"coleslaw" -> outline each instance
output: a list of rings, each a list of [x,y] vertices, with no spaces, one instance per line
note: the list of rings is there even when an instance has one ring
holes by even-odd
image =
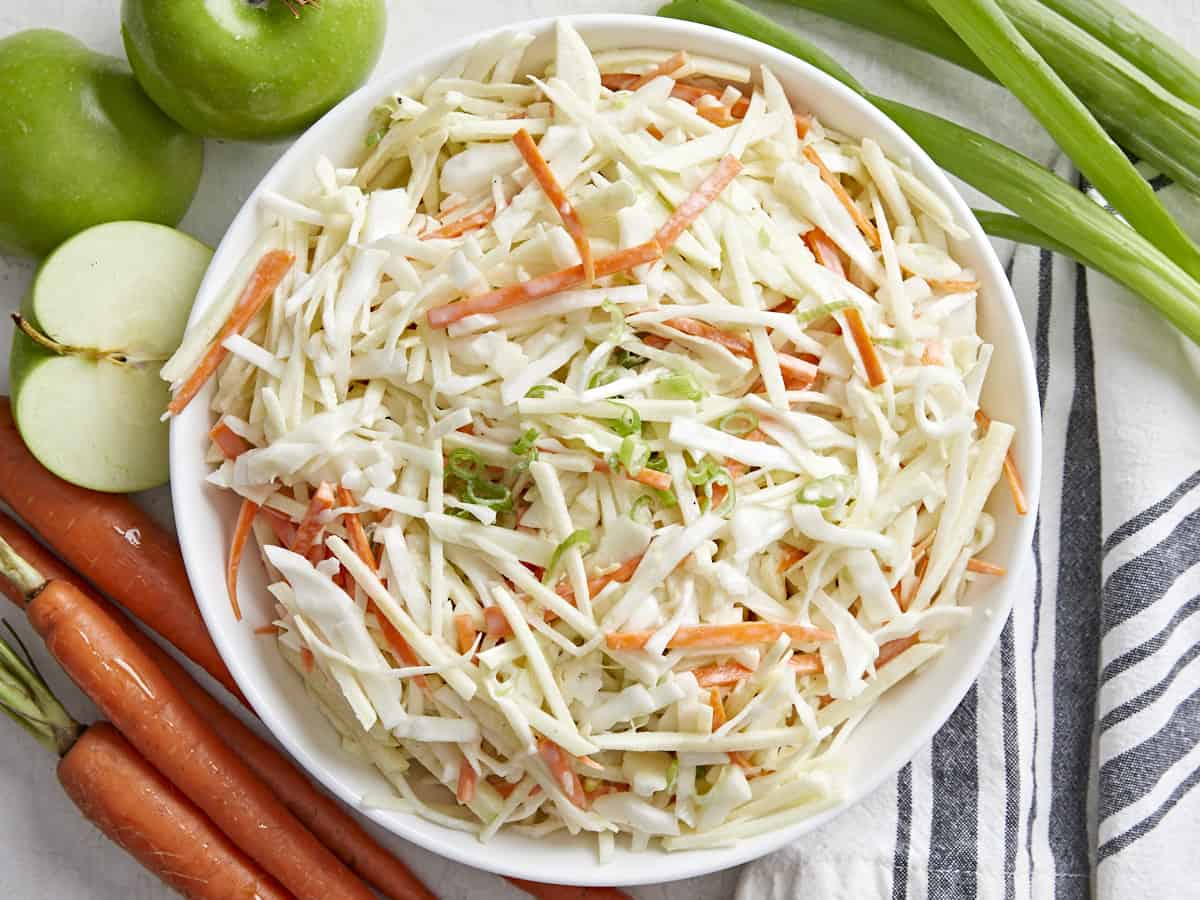
[[[243,498],[228,570],[235,613],[241,549],[253,535],[270,577],[273,636],[349,749],[376,766],[395,790],[363,804],[403,809],[486,840],[503,828],[538,836],[561,830],[595,834],[603,858],[619,836],[674,851],[722,845],[791,824],[837,802],[845,741],[885,692],[932,659],[970,613],[968,583],[1004,572],[979,558],[995,532],[984,504],[1003,475],[1022,504],[1009,450],[1014,430],[978,410],[992,349],[976,334],[977,281],[952,250],[964,233],[938,195],[873,142],[842,135],[795,108],[772,72],[667,49],[592,50],[564,21],[549,65],[526,60],[532,36],[508,31],[484,40],[447,72],[383,103],[364,124],[363,158],[350,169],[319,160],[309,189],[297,196],[263,195],[261,234],[220,301],[193,325],[164,371],[181,409],[215,369],[210,482]]]

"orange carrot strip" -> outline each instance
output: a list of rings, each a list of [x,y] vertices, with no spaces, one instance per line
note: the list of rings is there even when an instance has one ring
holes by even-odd
[[[274,624],[269,624],[256,627],[254,631],[255,634],[264,636],[281,634],[279,627]]]
[[[626,90],[635,91],[658,77],[669,75],[681,68],[687,63],[687,54],[682,50],[677,52],[649,71],[639,76],[627,86]]]
[[[589,595],[594,597],[611,583],[624,583],[630,580],[640,564],[644,554],[638,554],[608,573],[591,577],[587,583]],[[556,592],[565,599],[574,600],[574,591],[568,579],[563,579],[556,588]]]
[[[494,313],[572,288],[584,282],[584,267],[580,264],[515,284],[430,309],[426,317],[431,328],[444,328],[470,315]],[[595,260],[595,276],[599,278],[625,271],[640,265],[655,261],[662,256],[662,249],[654,239]]]
[[[739,119],[732,114],[731,108],[714,99],[712,102],[705,103],[699,102],[695,104],[697,115],[722,128],[735,124]]]
[[[839,247],[819,228],[815,226],[803,235],[804,241],[814,255],[818,263],[843,278],[847,276],[842,262]]]
[[[726,155],[718,165],[679,206],[658,231],[655,241],[664,251],[672,246],[681,235],[721,193],[742,169],[742,165],[736,157]]]
[[[209,437],[227,460],[234,460],[244,452],[252,448],[251,444],[231,429],[222,418],[209,432]]]
[[[744,357],[751,357],[753,353],[753,345],[749,338],[742,337],[728,332],[701,321],[687,317],[678,317],[663,321],[664,325],[689,335],[706,339],[719,344],[727,349],[732,353]]]
[[[963,292],[976,291],[980,289],[981,285],[980,281],[966,280],[942,279],[925,279],[928,285],[935,293],[958,293]]]
[[[887,381],[887,376],[875,347],[867,331],[860,312],[856,307],[850,307],[843,312],[853,340],[861,358],[871,387],[878,387]]]
[[[474,644],[477,634],[472,617],[466,613],[454,616],[457,640],[460,653],[467,653]]]
[[[805,138],[811,126],[812,118],[811,114],[795,113],[794,116],[797,136],[802,139]]]
[[[666,491],[670,490],[672,486],[671,476],[667,473],[647,468],[644,468],[635,475],[631,476],[633,480],[656,489]]]
[[[711,687],[708,694],[708,703],[713,710],[712,725],[712,730],[714,731],[721,727],[728,719],[720,694],[718,687]]]
[[[227,588],[232,609],[236,620],[241,622],[242,616],[237,594],[239,568],[246,542],[252,530],[253,523],[260,507],[251,500],[243,499],[231,543],[226,572]]]
[[[693,676],[701,688],[715,688],[719,686],[727,686],[736,684],[752,674],[752,670],[738,663],[715,663],[692,671]]]
[[[880,244],[879,234],[874,224],[870,222],[848,194],[838,178],[829,170],[812,145],[806,145],[803,150],[804,156],[819,170],[821,178],[837,197],[873,248],[878,248]]]
[[[485,633],[490,636],[499,637],[507,637],[513,634],[511,626],[501,609],[496,606],[488,606],[483,609],[485,624]]]
[[[835,635],[830,631],[812,626],[763,622],[743,622],[730,624],[688,625],[681,626],[667,644],[668,648],[694,647],[701,648],[719,648],[772,642],[786,633],[793,641],[814,642],[833,640]],[[611,632],[606,636],[607,646],[611,649],[623,650],[642,649],[655,632],[651,631],[633,632]]]
[[[875,662],[876,669],[880,668],[905,651],[918,643],[919,637],[916,633],[909,636],[889,641],[880,646],[880,650]]]
[[[433,231],[427,232],[421,235],[421,240],[442,239],[450,239],[459,237],[471,230],[485,226],[491,222],[497,212],[494,204],[483,209],[460,218],[444,225]]]
[[[582,222],[563,188],[530,135],[525,129],[520,129],[513,139],[521,155],[557,213],[578,251],[582,262],[584,283],[590,284],[595,278],[595,264],[591,247]]]
[[[676,81],[671,93],[672,97],[694,105],[703,97],[711,97],[719,100],[722,92],[713,88],[704,87],[683,82]],[[631,90],[630,86],[642,76],[633,73],[609,73],[601,75],[601,83],[607,89],[614,91]]]
[[[997,576],[1005,576],[1006,570],[1002,567],[994,564],[977,558],[969,559],[966,567],[968,571],[983,574]]]
[[[785,546],[783,555],[778,566],[778,570],[781,574],[789,570],[808,555],[808,551],[790,546]]]
[[[353,513],[344,513],[342,517],[344,526],[347,530],[350,540],[350,545],[360,559],[373,571],[377,571],[378,564],[363,525],[359,516]],[[356,501],[352,493],[347,489],[339,485],[337,489],[337,502],[344,507],[353,507]]]
[[[229,318],[193,371],[175,393],[167,408],[168,415],[174,416],[183,411],[217,369],[226,353],[223,343],[226,338],[243,330],[265,304],[294,262],[294,254],[285,251],[275,250],[267,252],[258,263],[247,284],[238,298]]]
[[[797,390],[803,390],[809,387],[815,381],[819,371],[816,365],[798,357],[782,353],[776,353],[785,385],[788,389]]]
[[[823,662],[821,656],[815,653],[804,653],[802,654],[794,654],[789,660],[789,665],[797,675],[803,675],[818,674],[823,672]]]
[[[588,800],[579,777],[571,767],[569,761],[569,755],[556,744],[543,737],[538,740],[539,753],[550,769],[553,776],[572,803],[582,808],[587,808]]]
[[[1017,513],[1022,516],[1028,514],[1028,505],[1021,476],[1016,464],[1011,445],[1003,465],[1003,471],[1010,490]],[[981,410],[977,410],[975,416],[977,422],[984,428],[990,427],[991,419]]]
[[[324,523],[320,520],[323,514],[333,508],[335,500],[333,489],[328,483],[322,482],[310,499],[305,515],[298,528],[294,540],[289,549],[297,554],[307,556],[314,546],[324,528]]]
[[[477,773],[464,757],[460,764],[456,793],[456,799],[461,804],[468,804],[474,801],[476,791]]]

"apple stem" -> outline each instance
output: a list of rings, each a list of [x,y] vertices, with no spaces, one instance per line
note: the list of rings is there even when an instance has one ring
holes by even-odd
[[[139,354],[122,350],[102,350],[94,348],[78,347],[57,341],[45,334],[19,313],[11,315],[17,328],[38,345],[59,356],[76,356],[94,360],[135,367],[164,363],[170,355]]]
[[[306,6],[319,6],[319,0],[282,0],[283,3],[296,19],[300,17],[300,9]],[[270,0],[246,0],[251,5],[260,8],[264,8],[269,5]]]

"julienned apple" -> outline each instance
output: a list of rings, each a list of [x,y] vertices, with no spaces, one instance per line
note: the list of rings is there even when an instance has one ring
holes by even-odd
[[[165,112],[190,131],[210,137],[255,140],[278,138],[306,127],[364,81],[379,58],[386,30],[386,0],[210,0],[123,0],[122,29],[128,59],[142,87]]]

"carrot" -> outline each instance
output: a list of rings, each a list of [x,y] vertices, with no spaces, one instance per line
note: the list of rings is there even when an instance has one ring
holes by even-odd
[[[817,168],[823,181],[833,192],[873,248],[879,248],[880,244],[879,234],[874,224],[870,222],[848,194],[838,178],[830,171],[812,145],[806,145],[803,149],[804,157]]]
[[[969,559],[966,567],[968,571],[983,574],[997,576],[1005,576],[1006,570],[1002,567],[994,564],[977,558]]]
[[[67,483],[45,469],[26,448],[13,421],[8,398],[0,397],[0,497],[17,515],[51,544],[64,560],[210,674],[241,700],[241,694],[215,647],[193,598],[181,554],[175,539],[124,496],[93,491]]]
[[[242,615],[238,599],[238,577],[241,559],[247,539],[251,532],[254,520],[259,510],[259,505],[248,499],[244,499],[236,523],[229,554],[226,573],[227,588],[232,609],[236,620],[241,621]]]
[[[736,684],[752,674],[752,670],[738,663],[715,663],[711,665],[693,670],[692,673],[701,688],[711,688]]]
[[[803,240],[813,254],[819,264],[823,266],[844,279],[846,274],[837,245],[819,228],[815,226],[803,235]]]
[[[210,438],[227,460],[234,460],[244,452],[252,448],[251,444],[231,429],[222,418],[209,432]]]
[[[308,828],[347,865],[393,900],[435,900],[431,895],[404,864],[374,840],[335,800],[317,789],[296,766],[211,696],[185,669],[118,610],[94,592],[77,576],[11,519],[0,513],[0,537],[46,579],[70,582],[113,619],[125,633],[179,691],[195,711]],[[0,590],[22,609],[27,602],[23,590],[0,574]]]
[[[333,489],[328,483],[321,482],[309,501],[305,515],[297,529],[295,536],[289,548],[292,552],[306,556],[312,550],[324,528],[323,514],[333,508],[335,501]]]
[[[721,193],[742,169],[742,165],[737,158],[728,155],[722,158],[718,165],[676,209],[659,230],[655,239],[657,243],[664,251],[672,246],[682,234]]]
[[[789,661],[789,665],[797,675],[805,675],[818,674],[823,672],[823,662],[821,656],[816,653],[803,653],[801,654],[793,654]]]
[[[798,113],[794,113],[794,117],[797,136],[801,139],[805,138],[811,126],[812,118],[811,114]]]
[[[850,307],[843,312],[853,340],[861,358],[871,387],[878,387],[887,381],[887,377],[875,347],[867,331],[860,312],[857,307]]]
[[[695,106],[697,114],[710,122],[723,128],[735,124],[739,119],[733,115],[731,108],[715,99],[707,100],[703,102],[697,102]]]
[[[583,282],[589,284],[595,280],[595,264],[591,247],[582,222],[561,185],[530,135],[525,129],[520,129],[513,140],[527,165],[558,215],[579,252],[583,268]]]
[[[979,281],[969,280],[937,279],[925,279],[928,286],[936,293],[957,293],[974,291],[978,291],[982,285]]]
[[[753,353],[753,345],[750,339],[732,334],[709,324],[687,317],[678,317],[662,322],[667,326],[689,335],[703,338],[719,344],[735,354],[744,357],[751,357]]]
[[[1003,471],[1018,515],[1025,516],[1028,512],[1028,505],[1021,476],[1014,457],[1011,445],[1007,452],[1003,466]],[[981,410],[977,410],[975,416],[977,422],[984,428],[988,428],[992,420]]]
[[[808,551],[789,546],[785,546],[783,555],[778,566],[778,570],[781,574],[789,570],[795,565],[807,556]]]
[[[467,653],[475,643],[477,632],[471,616],[467,614],[459,614],[454,617],[457,639],[460,653]]]
[[[174,416],[183,411],[217,369],[226,353],[223,343],[230,335],[240,333],[266,303],[293,264],[295,259],[292,253],[280,250],[273,250],[266,253],[260,260],[245,287],[236,302],[229,318],[192,372],[177,389],[167,408],[168,415]]]
[[[647,72],[637,77],[627,85],[626,90],[635,91],[657,78],[662,76],[669,75],[687,64],[687,54],[683,51],[678,51],[667,59]]]
[[[703,97],[711,97],[719,101],[722,92],[711,88],[698,86],[684,82],[677,81],[672,89],[671,96],[694,105]],[[628,90],[633,90],[632,86],[641,76],[634,73],[608,73],[601,76],[601,83],[605,88],[613,91]]]
[[[493,204],[476,212],[466,215],[439,228],[421,235],[421,240],[442,239],[451,239],[459,237],[477,228],[483,227],[490,223],[495,216],[497,210]]]
[[[427,314],[427,320],[431,328],[444,328],[470,315],[494,313],[572,288],[584,282],[584,266],[580,264],[512,285],[483,293],[455,302],[430,309]],[[595,278],[612,275],[661,258],[663,251],[656,241],[653,240],[595,259]]]
[[[877,669],[883,666],[917,643],[920,637],[916,634],[890,641],[881,645],[875,663]]]
[[[714,624],[681,626],[667,644],[668,648],[694,647],[699,648],[719,648],[772,642],[787,633],[793,641],[814,642],[833,640],[835,635],[830,631],[812,626],[759,622],[742,622],[722,625]],[[641,649],[655,632],[651,631],[633,632],[611,632],[606,636],[607,646],[611,649],[622,650]]]
[[[707,700],[713,711],[712,724],[712,730],[714,731],[721,727],[728,719],[719,691],[718,687],[712,687],[709,691]]]
[[[286,900],[292,896],[234,845],[203,813],[139,754],[109,723],[101,722],[90,727],[61,759],[56,771],[61,786],[82,814],[110,839],[161,880],[184,896],[201,900],[223,900],[234,897]]]
[[[500,608],[496,606],[488,606],[483,609],[485,624],[485,633],[490,636],[499,637],[506,637],[511,636],[513,632],[510,624]]]
[[[612,571],[588,579],[588,587],[589,595],[594,597],[611,583],[624,583],[630,580],[640,564],[644,554],[638,554],[621,564]],[[556,588],[556,593],[567,599],[572,599],[575,595],[568,579],[563,579]]]
[[[669,491],[672,487],[673,483],[669,474],[648,468],[644,468],[634,475],[626,473],[629,478],[640,483],[659,490]],[[597,461],[593,470],[604,473],[611,473],[611,468],[605,461]]]
[[[84,593],[65,581],[37,582],[37,576],[20,584],[29,599],[26,615],[72,680],[82,689],[140,753],[213,820],[227,836],[298,898],[372,900],[371,891],[301,824],[190,706],[179,690],[110,616]]]
[[[349,535],[351,547],[359,558],[373,571],[377,570],[378,564],[359,516],[348,512],[342,515],[343,524]],[[354,496],[349,490],[339,485],[337,489],[337,502],[344,507],[353,507],[356,503]]]
[[[570,766],[569,756],[561,747],[544,737],[538,740],[539,753],[549,768],[554,778],[572,803],[582,808],[587,808],[588,802],[587,795],[577,774]]]
[[[456,799],[461,804],[468,804],[474,801],[476,791],[477,775],[475,770],[464,757],[460,763],[459,773],[456,790]]]
[[[582,887],[541,884],[508,877],[508,882],[526,893],[541,900],[631,900],[630,895],[616,888],[604,887]]]

